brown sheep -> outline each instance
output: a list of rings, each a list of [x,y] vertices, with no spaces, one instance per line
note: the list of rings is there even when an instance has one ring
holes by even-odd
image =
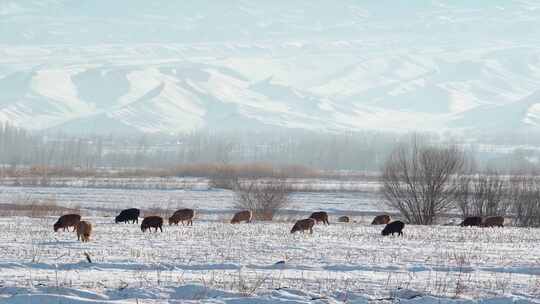
[[[80,221],[82,217],[78,214],[67,214],[61,216],[54,225],[53,228],[56,233],[60,228],[62,228],[64,232],[67,228],[69,232],[69,227],[73,227],[75,232],[76,226]]]
[[[163,218],[159,216],[148,216],[143,219],[141,226],[141,231],[144,232],[148,229],[149,231],[151,228],[155,228],[155,232],[157,232],[158,228],[163,232],[162,225],[163,227]]]
[[[493,217],[489,217],[485,218],[481,226],[484,227],[504,227],[504,217],[498,216],[491,216]]]
[[[305,233],[306,230],[309,230],[311,235],[313,232],[313,226],[315,225],[315,221],[313,218],[310,218],[306,219],[298,220],[295,224],[291,230],[291,234],[292,234],[298,231],[302,231],[302,233]]]
[[[350,218],[347,216],[342,216],[338,218],[338,222],[347,223],[351,222],[350,221]]]
[[[182,222],[182,225],[184,225],[184,221],[187,221],[187,225],[193,225],[193,221],[192,220],[194,216],[194,210],[192,209],[178,209],[169,219],[169,225],[173,225],[174,224],[178,225],[179,222]]]
[[[252,211],[247,210],[245,211],[236,212],[231,220],[231,224],[240,223],[241,221],[245,221],[248,223],[250,223],[252,218]]]
[[[90,236],[92,232],[92,224],[86,221],[81,221],[77,224],[76,228],[77,238],[82,242],[87,242],[90,240]]]
[[[321,211],[323,212],[315,212],[311,214],[309,218],[315,219],[316,223],[322,222],[327,225],[329,225],[328,216],[327,212]]]
[[[391,220],[389,215],[377,215],[373,220],[371,224],[373,225],[377,225],[388,224],[390,221]]]

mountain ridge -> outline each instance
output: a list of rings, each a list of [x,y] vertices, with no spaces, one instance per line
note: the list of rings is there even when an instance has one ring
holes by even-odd
[[[499,132],[497,121],[503,121],[512,129],[540,129],[540,102],[533,98],[540,88],[540,5],[533,1],[482,1],[471,3],[439,1],[404,3],[395,2],[393,6],[352,1],[312,3],[306,0],[291,3],[255,4],[241,0],[219,3],[204,0],[192,3],[129,1],[121,0],[111,3],[101,0],[83,3],[71,0],[19,1],[6,0],[0,4],[0,121],[33,130],[64,130],[72,132],[189,132],[201,129],[251,129],[294,128],[330,132],[346,132],[359,130],[457,132]]]

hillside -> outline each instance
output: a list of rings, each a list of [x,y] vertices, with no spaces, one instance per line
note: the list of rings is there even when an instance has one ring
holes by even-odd
[[[0,1],[0,121],[36,130],[61,129],[72,132],[183,132],[198,129],[238,129],[296,128],[339,132],[362,129],[439,131],[443,130],[484,132],[502,128],[516,130],[538,128],[540,79],[540,10],[535,2],[484,1],[473,4],[448,4],[442,1],[418,2],[414,5],[396,4],[392,7],[348,1],[313,4],[308,1],[270,5],[238,1],[217,4],[205,1],[188,4],[159,2],[149,5],[142,1],[88,2],[52,0],[48,1]]]

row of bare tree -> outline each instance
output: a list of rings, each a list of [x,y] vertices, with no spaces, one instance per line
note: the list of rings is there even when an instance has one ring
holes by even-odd
[[[0,168],[15,170],[23,167],[60,168],[84,170],[109,169],[122,169],[171,168],[179,165],[203,163],[229,164],[250,163],[269,163],[273,165],[286,165],[291,164],[321,169],[376,170],[384,158],[391,150],[394,142],[405,135],[375,132],[358,132],[343,134],[306,132],[292,130],[285,132],[257,132],[253,131],[225,132],[200,131],[186,134],[169,135],[165,134],[141,135],[73,135],[61,133],[45,134],[32,132],[7,124],[0,124]]]
[[[407,221],[414,224],[429,225],[435,223],[438,217],[446,213],[457,211],[464,217],[471,216],[510,216],[514,218],[514,223],[519,226],[540,226],[540,180],[537,176],[524,174],[502,175],[493,170],[487,170],[483,173],[471,173],[472,162],[466,154],[455,146],[439,146],[427,145],[414,138],[410,143],[400,145],[388,158],[383,166],[381,191],[388,206],[399,211]]]
[[[397,141],[403,141],[412,136],[420,136],[425,140],[432,143],[445,143],[450,140],[442,135],[425,133],[420,135],[369,131],[360,131],[340,134],[294,130],[253,131],[249,130],[232,132],[203,130],[185,134],[169,135],[165,134],[139,135],[116,134],[104,135],[77,135],[61,133],[40,133],[32,132],[7,124],[0,124],[0,175],[14,175],[17,171],[32,168],[43,177],[59,175],[64,176],[82,174],[92,174],[96,171],[108,170],[121,171],[168,169],[199,164],[220,164],[235,165],[245,163],[267,163],[273,166],[296,165],[314,169],[377,172],[393,149]],[[515,148],[513,153],[500,153],[497,145],[484,145],[470,144],[461,139],[461,146],[477,156],[478,161],[483,164],[488,163],[500,170],[507,171],[523,165],[530,164],[529,159],[540,157],[540,151],[536,149]]]

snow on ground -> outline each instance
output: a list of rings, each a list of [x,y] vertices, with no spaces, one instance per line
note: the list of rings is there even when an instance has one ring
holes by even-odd
[[[52,228],[55,218],[0,217],[0,303],[164,303],[168,302],[243,303],[394,303],[402,297],[401,303],[480,303],[474,301],[454,301],[447,298],[490,299],[481,303],[533,303],[540,295],[540,236],[537,229],[511,228],[464,228],[453,226],[406,226],[404,237],[381,237],[380,228],[365,223],[318,225],[313,235],[290,234],[291,222],[258,223],[234,225],[226,223],[226,219],[210,220],[198,217],[193,227],[165,226],[163,233],[142,233],[138,225],[114,224],[111,217],[89,217],[95,229],[90,243],[78,243],[73,232],[53,233]],[[94,263],[87,263],[84,253],[88,253]]]
[[[193,208],[201,212],[214,213],[233,212],[234,194],[228,190],[209,188],[206,181],[194,180],[186,180],[184,187],[178,181],[168,189],[155,189],[145,186],[139,181],[134,186],[142,189],[114,189],[114,183],[109,182],[107,188],[87,188],[74,185],[55,187],[24,187],[0,186],[0,203],[10,203],[19,202],[29,197],[38,200],[53,200],[59,205],[67,207],[77,206],[90,211],[103,210],[119,210],[125,208],[136,207],[142,209],[157,207],[169,209],[177,209],[181,207]],[[373,182],[323,184],[334,191],[326,191],[325,188],[320,188],[324,182],[320,180],[314,185],[310,185],[316,181],[311,181],[307,184],[323,191],[319,192],[296,192],[291,195],[291,205],[287,208],[293,212],[303,212],[315,210],[325,210],[331,213],[364,213],[379,212],[386,209],[381,203],[382,199],[376,191],[378,184]],[[353,187],[356,191],[339,191],[340,187]],[[296,182],[295,186],[302,187],[302,183]],[[155,185],[149,182],[147,186]],[[179,190],[178,185],[184,188]]]

